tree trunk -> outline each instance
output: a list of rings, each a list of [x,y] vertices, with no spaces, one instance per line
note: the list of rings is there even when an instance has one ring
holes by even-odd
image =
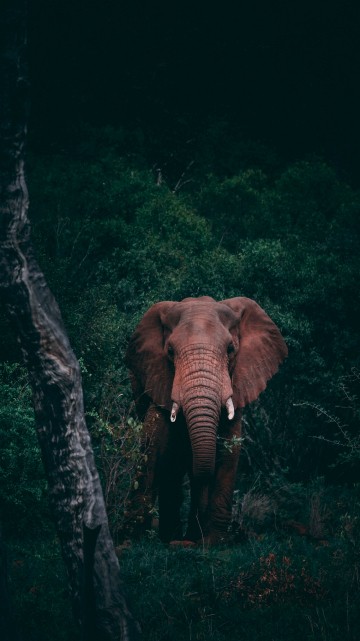
[[[24,54],[26,39],[26,3],[22,0],[6,0],[1,12],[0,54],[1,118],[0,167],[0,286],[3,299],[12,318],[16,324],[21,348],[29,373],[33,394],[37,431],[49,486],[50,501],[68,575],[75,617],[82,624],[83,640],[127,640],[136,638],[138,627],[128,610],[123,592],[118,562],[110,535],[102,491],[84,415],[80,368],[69,343],[57,304],[35,260],[30,238],[30,228],[28,218],[28,196],[24,172],[24,149],[27,115],[27,78]]]

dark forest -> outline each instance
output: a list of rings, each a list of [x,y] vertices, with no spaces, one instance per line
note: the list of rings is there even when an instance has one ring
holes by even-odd
[[[181,2],[29,0],[27,53],[30,95],[26,157],[32,239],[38,261],[57,303],[81,370],[86,420],[102,485],[110,528],[132,614],[140,624],[144,641],[223,641],[230,638],[257,641],[356,641],[360,634],[360,369],[359,300],[360,248],[360,127],[359,122],[360,6],[355,0],[298,2]],[[240,296],[253,298],[277,324],[288,346],[289,355],[261,396],[244,410],[244,427],[229,536],[226,545],[180,548],[164,545],[158,538],[156,508],[152,526],[141,537],[131,495],[140,483],[145,456],[142,447],[142,423],[135,410],[125,358],[130,338],[142,315],[155,303],[209,295],[218,301]],[[49,505],[47,484],[36,434],[31,390],[14,326],[2,307],[0,311],[0,515],[8,559],[9,587],[20,641],[71,641],[82,637],[72,617],[65,571]],[[185,504],[189,502],[189,482],[184,483]]]

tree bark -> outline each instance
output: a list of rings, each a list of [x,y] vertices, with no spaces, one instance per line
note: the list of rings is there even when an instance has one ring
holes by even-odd
[[[0,119],[0,290],[8,311],[17,327],[19,341],[32,386],[37,431],[49,487],[50,501],[67,571],[75,617],[81,623],[84,640],[129,640],[137,637],[138,628],[129,611],[124,597],[118,562],[110,534],[103,495],[84,416],[82,387],[79,364],[72,350],[63,324],[58,306],[35,259],[31,242],[28,215],[28,195],[24,171],[24,148],[26,135],[28,86],[24,52],[26,48],[26,3],[22,0],[7,0],[1,10],[0,61],[1,110]]]

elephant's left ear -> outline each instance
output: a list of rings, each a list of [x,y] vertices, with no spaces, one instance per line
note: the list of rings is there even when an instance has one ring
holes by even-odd
[[[288,354],[287,347],[277,326],[256,302],[243,296],[222,301],[222,303],[230,307],[238,317],[237,331],[239,339],[239,346],[232,378],[233,392],[234,407],[242,407],[255,400],[266,387],[268,381],[278,370],[280,364]]]
[[[172,365],[164,352],[164,337],[166,316],[176,303],[169,301],[164,301],[155,304],[146,312],[136,328],[130,340],[125,357],[125,362],[131,373],[132,385],[136,404],[140,414],[145,413],[141,410],[150,399],[160,406],[170,410],[172,405],[171,396],[174,374]]]

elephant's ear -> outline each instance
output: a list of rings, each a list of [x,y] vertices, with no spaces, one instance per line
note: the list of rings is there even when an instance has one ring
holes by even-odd
[[[164,327],[162,319],[166,317],[166,312],[176,303],[165,301],[153,305],[145,314],[132,335],[125,357],[125,362],[132,375],[132,381],[135,400],[139,407],[144,407],[144,394],[158,405],[171,410],[171,394],[174,375],[173,367],[164,351]]]
[[[232,377],[234,407],[242,407],[255,400],[266,387],[268,381],[278,370],[280,364],[286,357],[288,352],[287,347],[278,328],[260,306],[254,300],[242,297],[221,301],[231,308],[239,318],[237,329],[239,341],[239,348]]]

